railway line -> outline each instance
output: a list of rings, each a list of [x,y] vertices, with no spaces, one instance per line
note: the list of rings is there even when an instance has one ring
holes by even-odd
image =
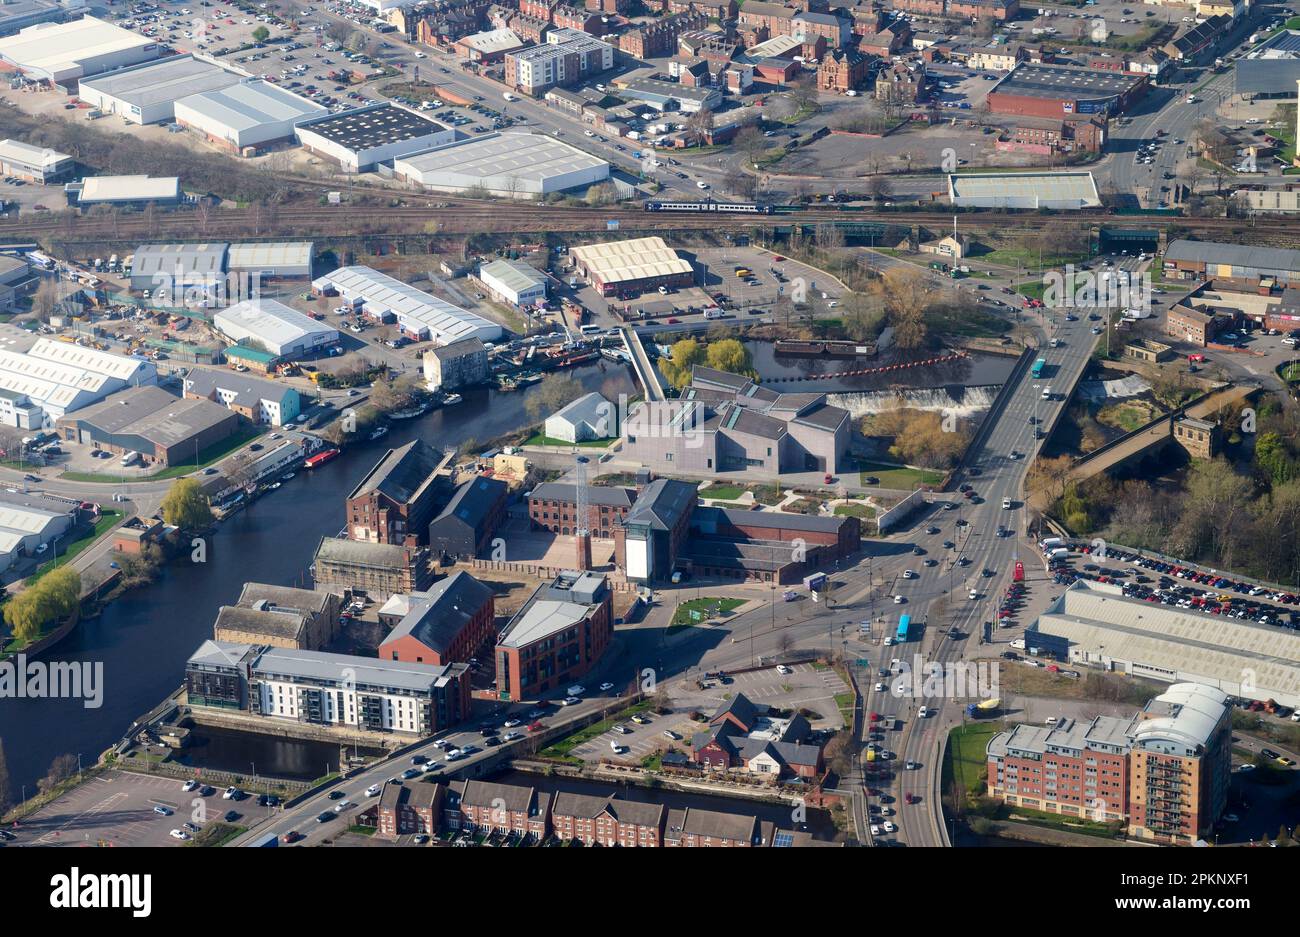
[[[608,230],[607,222],[617,221],[619,231],[711,230],[841,222],[945,227],[953,223],[951,211],[852,211],[816,208],[767,215],[718,213],[665,213],[644,211],[641,207],[574,208],[539,205],[507,205],[472,200],[403,195],[404,205],[369,204],[340,206],[289,204],[222,209],[130,215],[57,215],[0,220],[0,239],[132,240],[157,238],[315,236],[327,233],[348,236],[530,232],[591,232]],[[1107,213],[1082,213],[1070,216],[976,210],[960,215],[964,224],[1004,231],[1040,231],[1050,227],[1112,225],[1149,227],[1257,243],[1300,242],[1300,223],[1284,219],[1234,219],[1136,216]]]

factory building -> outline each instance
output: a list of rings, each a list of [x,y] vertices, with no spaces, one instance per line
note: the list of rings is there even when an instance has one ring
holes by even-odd
[[[294,130],[300,144],[313,153],[337,162],[345,171],[355,172],[371,171],[379,163],[452,142],[456,139],[455,131],[412,111],[385,102],[312,119],[299,123]]]
[[[165,466],[197,460],[199,454],[233,436],[239,429],[239,416],[215,403],[199,399],[181,399],[156,385],[118,391],[102,401],[60,418],[55,425],[62,439],[119,454],[137,451],[147,463]]]
[[[0,173],[43,185],[64,180],[72,171],[75,161],[71,156],[49,148],[33,146],[16,140],[8,139],[0,141]]]
[[[65,14],[65,7],[54,0],[6,0],[0,7],[0,36],[11,35],[26,27],[39,23],[61,20]]]
[[[327,114],[326,108],[302,96],[263,80],[246,80],[191,95],[177,101],[175,108],[176,121],[181,125],[203,135],[209,141],[240,153],[292,138],[296,126],[306,120]]]
[[[242,274],[268,279],[294,279],[311,278],[315,243],[309,241],[289,242],[263,242],[233,243],[229,245],[226,256],[226,269],[229,274]]]
[[[254,423],[281,426],[294,420],[300,412],[300,399],[297,390],[282,383],[255,378],[236,372],[192,368],[184,377],[184,394],[186,398],[201,398],[214,401],[242,415]]]
[[[10,406],[0,407],[0,414],[9,424],[25,428],[52,428],[59,417],[97,402],[123,388],[157,384],[157,369],[152,362],[41,337],[26,353],[0,348],[0,392],[8,392]],[[25,398],[25,402],[15,401],[15,397]]]
[[[128,122],[144,125],[172,121],[175,116],[174,106],[177,101],[188,96],[227,87],[240,81],[241,75],[191,55],[178,55],[157,61],[110,71],[79,81],[77,97],[108,115],[120,116]]]
[[[1070,210],[1100,207],[1102,203],[1091,172],[1066,172],[1032,173],[1019,173],[952,175],[948,177],[949,198],[953,205],[965,207]]]
[[[414,186],[441,192],[462,192],[472,188],[481,188],[493,195],[517,198],[536,198],[552,193],[584,188],[609,179],[609,163],[548,135],[523,133],[484,134],[486,135],[448,143],[431,150],[395,160],[394,171],[398,177]]]
[[[387,275],[365,266],[341,267],[313,281],[313,290],[319,293],[335,292],[370,317],[379,321],[395,321],[404,334],[417,341],[432,340],[442,345],[474,337],[485,342],[494,341],[502,335],[502,327],[474,313],[460,308]]]
[[[493,299],[516,306],[530,306],[544,303],[547,295],[547,276],[531,265],[518,261],[500,259],[481,266],[477,278]]]
[[[1133,102],[1146,92],[1149,76],[1095,69],[1080,66],[1021,62],[1010,73],[993,85],[987,97],[988,108],[992,113],[1031,117],[1066,119],[1096,115],[1116,115],[1125,112]]]
[[[686,288],[694,284],[694,270],[691,263],[666,246],[661,237],[645,237],[635,239],[573,247],[571,255],[581,276],[605,296],[627,293],[642,293],[662,285],[672,288]]]
[[[68,83],[84,77],[156,59],[163,48],[157,41],[91,16],[65,23],[39,23],[22,29],[15,35],[0,39],[0,61],[32,80]]]
[[[183,297],[171,295],[178,291],[193,288],[215,289],[223,283],[227,243],[199,244],[173,243],[142,245],[135,250],[129,285],[135,290],[163,291],[163,297],[153,296],[161,303],[166,304]]]
[[[213,326],[225,337],[235,344],[243,344],[261,348],[277,357],[292,357],[309,356],[337,343],[340,337],[339,332],[302,313],[275,300],[267,298],[246,300],[218,311],[213,315]]]
[[[172,208],[180,205],[184,197],[178,177],[150,177],[146,175],[126,175],[122,176],[96,176],[65,184],[64,191],[69,206],[84,211],[100,206],[107,206],[123,210],[142,210],[151,205],[161,208]]]

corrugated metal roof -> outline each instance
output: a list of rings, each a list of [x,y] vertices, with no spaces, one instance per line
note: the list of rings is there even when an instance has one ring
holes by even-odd
[[[158,61],[107,72],[80,81],[79,86],[82,92],[91,91],[116,98],[129,104],[141,107],[170,102],[193,95],[237,84],[243,76],[191,55],[171,56]]]
[[[668,248],[661,237],[647,237],[635,239],[581,246],[572,248],[571,254],[598,279],[606,283],[621,282],[693,273],[690,262],[679,257],[676,251]]]
[[[457,307],[441,299],[366,266],[353,266],[340,268],[314,281],[313,286],[319,289],[332,286],[348,299],[361,298],[371,314],[393,313],[404,327],[413,331],[426,328],[443,345],[468,337],[489,341],[501,336],[500,326],[475,313]]]
[[[244,82],[219,90],[192,95],[177,101],[177,105],[207,119],[222,125],[235,132],[245,132],[264,124],[319,116],[327,112],[326,108],[290,91],[261,80]]]
[[[1168,245],[1164,257],[1165,261],[1224,264],[1240,267],[1250,267],[1266,273],[1281,273],[1300,274],[1300,251],[1287,249],[1180,239]]]

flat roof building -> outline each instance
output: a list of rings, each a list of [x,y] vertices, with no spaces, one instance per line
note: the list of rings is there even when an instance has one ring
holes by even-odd
[[[535,268],[521,261],[498,259],[479,267],[478,280],[487,288],[494,299],[516,306],[530,306],[544,303],[547,293],[548,276]]]
[[[40,23],[24,28],[15,35],[0,40],[0,62],[7,63],[30,78],[61,83],[157,58],[161,52],[161,45],[155,40],[127,30],[92,16],[86,16],[66,23]]]
[[[581,275],[604,295],[628,291],[643,292],[661,285],[680,287],[691,286],[694,281],[694,270],[690,262],[668,247],[661,237],[645,237],[634,239],[579,246],[572,248],[571,255]]]
[[[299,142],[310,151],[338,162],[345,171],[356,172],[370,171],[379,163],[452,142],[456,139],[456,132],[413,111],[387,103],[379,103],[301,122],[296,125],[295,134]]]
[[[519,700],[533,698],[564,687],[587,672],[600,660],[613,635],[611,591],[604,574],[578,571],[564,571],[551,582],[540,584],[503,630],[498,638],[495,656],[498,698],[505,700]]]
[[[180,99],[192,95],[224,88],[238,83],[242,78],[239,74],[190,55],[178,55],[147,63],[119,69],[82,79],[78,86],[78,98],[106,114],[120,116],[129,122],[146,125],[172,120],[175,116],[174,104]]]
[[[0,36],[10,35],[28,26],[39,23],[61,20],[65,14],[65,7],[54,0],[6,0],[0,7]]]
[[[1121,113],[1146,91],[1149,76],[1069,65],[1021,63],[993,85],[987,97],[988,108],[994,113],[1038,117],[1067,118]]]
[[[442,345],[474,337],[485,342],[494,341],[502,335],[502,327],[475,313],[463,309],[367,266],[352,266],[339,268],[313,281],[313,289],[320,291],[332,289],[374,318],[384,320],[393,317],[402,331],[418,340],[432,340]]]
[[[1177,272],[1180,276],[1204,279],[1227,279],[1247,281],[1256,284],[1268,278],[1281,285],[1300,284],[1300,250],[1183,239],[1178,239],[1169,243],[1163,256],[1165,274]]]
[[[71,173],[75,163],[74,157],[46,147],[38,147],[13,139],[0,140],[0,173],[19,177],[25,180],[42,184],[61,181]]]
[[[0,389],[27,398],[34,411],[30,415],[30,428],[53,428],[57,419],[65,414],[101,401],[110,394],[127,387],[157,384],[157,370],[154,364],[143,359],[119,355],[40,337],[27,352],[0,349]],[[18,412],[7,407],[0,410],[7,415]]]
[[[228,246],[226,261],[227,272],[233,274],[239,273],[258,276],[264,279],[311,278],[315,243],[309,241],[294,241],[290,242],[263,242],[233,243]]]
[[[322,348],[334,345],[339,339],[339,332],[300,312],[273,299],[250,299],[217,311],[212,320],[214,327],[234,344],[254,344],[279,357],[293,357],[317,354]]]
[[[620,95],[628,99],[642,102],[659,110],[666,110],[670,104],[683,113],[694,113],[705,108],[714,109],[722,102],[721,92],[715,88],[692,87],[655,78],[642,78],[629,81],[622,87]]]
[[[165,466],[198,459],[201,453],[234,435],[239,429],[239,416],[211,401],[199,399],[182,399],[158,386],[141,386],[118,391],[101,401],[62,417],[57,421],[57,430],[62,439],[117,453],[139,452],[146,462]]]
[[[217,288],[224,282],[226,257],[228,245],[223,242],[209,243],[192,243],[144,244],[136,248],[131,270],[130,285],[135,290],[163,291],[164,296],[153,296],[161,303],[169,303],[171,294],[190,286]]]
[[[965,207],[1039,209],[1065,210],[1101,207],[1101,200],[1091,172],[1067,172],[948,175],[949,198],[952,204]]]
[[[175,103],[175,116],[178,123],[203,135],[210,141],[238,151],[292,138],[296,126],[304,121],[328,113],[325,107],[272,83],[257,79],[241,81],[187,96]]]
[[[20,556],[34,556],[39,547],[68,532],[76,524],[77,510],[76,505],[32,493],[22,494],[0,494],[0,570],[6,570]]]
[[[64,189],[69,205],[83,210],[100,205],[106,205],[124,209],[140,209],[150,204],[162,207],[175,207],[181,203],[183,195],[178,177],[152,177],[145,175],[126,175],[122,176],[89,176],[80,181],[65,184]]]
[[[434,149],[395,160],[395,174],[412,185],[436,191],[461,192],[471,188],[482,188],[494,195],[518,198],[535,198],[551,193],[586,187],[609,179],[609,163],[548,135],[525,133],[484,134],[484,135],[445,144]]]

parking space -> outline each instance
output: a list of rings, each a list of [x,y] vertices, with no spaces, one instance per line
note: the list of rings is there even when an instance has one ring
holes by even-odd
[[[171,830],[181,830],[188,836],[208,823],[219,820],[231,809],[240,815],[232,822],[239,822],[251,807],[258,809],[256,800],[248,798],[236,803],[222,798],[222,790],[214,787],[201,788],[192,792],[183,791],[183,782],[174,778],[121,771],[110,771],[84,783],[35,813],[14,830],[16,838],[10,845],[69,846],[153,846],[181,845],[183,841],[171,835]],[[155,811],[155,807],[169,812],[164,814]],[[185,829],[188,822],[196,829]]]

